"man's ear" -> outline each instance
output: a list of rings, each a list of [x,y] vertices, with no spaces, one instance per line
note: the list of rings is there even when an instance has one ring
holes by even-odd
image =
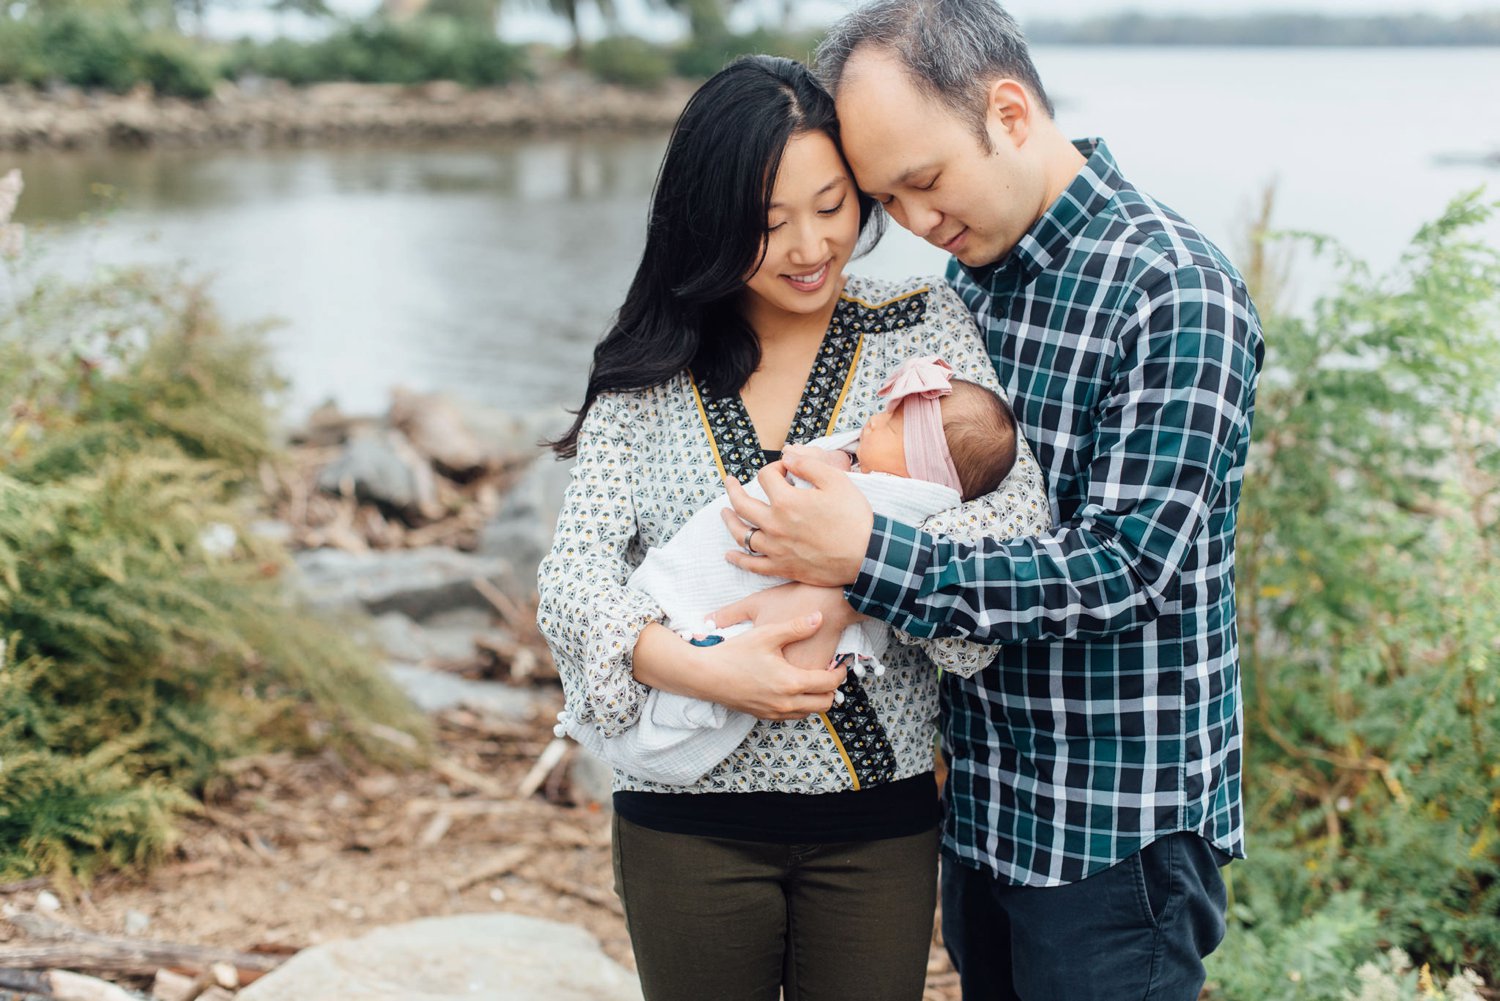
[[[993,144],[1004,141],[1017,148],[1025,144],[1029,136],[1033,103],[1030,93],[1021,83],[1011,78],[999,78],[991,85],[987,100],[986,124]]]

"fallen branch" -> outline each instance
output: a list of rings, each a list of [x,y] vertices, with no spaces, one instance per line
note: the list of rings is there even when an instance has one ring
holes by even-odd
[[[553,873],[543,870],[535,873],[537,882],[556,892],[575,897],[593,905],[607,910],[616,915],[623,916],[623,909],[618,897],[592,887],[570,882]]]
[[[483,577],[476,577],[471,581],[474,587],[498,612],[512,630],[522,632],[529,628],[534,628],[534,622],[524,615],[518,605],[502,591]]]
[[[554,738],[544,750],[518,787],[516,793],[517,798],[525,800],[534,794],[542,785],[555,768],[559,766],[568,753],[572,745],[566,738]]]
[[[201,805],[200,810],[205,819],[214,824],[231,831],[262,861],[273,863],[279,860],[276,851],[253,827],[230,814],[205,805]]]
[[[523,845],[509,847],[499,852],[496,856],[473,871],[448,883],[447,887],[450,893],[458,893],[471,887],[508,874],[529,860],[533,854],[533,846]]]
[[[454,817],[494,816],[526,812],[524,803],[508,799],[502,800],[469,799],[457,800],[445,800],[433,798],[419,798],[409,802],[406,807],[407,813],[415,815],[435,811],[443,811]]]
[[[286,958],[173,942],[134,939],[97,934],[56,922],[32,913],[12,915],[8,920],[32,938],[51,943],[43,945],[0,946],[0,966],[30,970],[66,968],[150,977],[161,967],[198,972],[209,968],[216,962],[228,963],[247,974],[240,979],[247,981],[280,965]]]
[[[44,975],[49,989],[55,1001],[136,1001],[138,996],[110,982],[63,970],[54,970]]]
[[[430,847],[436,844],[444,837],[451,826],[454,818],[453,814],[446,809],[441,809],[435,812],[431,820],[421,833],[418,839],[418,845],[423,848]]]
[[[437,758],[432,761],[432,769],[445,779],[474,790],[488,797],[495,799],[507,798],[507,793],[499,783],[475,772],[449,759]]]
[[[47,989],[45,974],[27,970],[0,968],[0,989],[15,991],[27,991]]]

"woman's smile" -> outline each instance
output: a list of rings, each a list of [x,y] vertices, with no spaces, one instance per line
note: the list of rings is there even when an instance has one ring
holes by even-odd
[[[821,289],[825,283],[829,272],[829,261],[826,261],[815,270],[800,274],[786,274],[782,276],[797,290],[805,292],[812,292]]]

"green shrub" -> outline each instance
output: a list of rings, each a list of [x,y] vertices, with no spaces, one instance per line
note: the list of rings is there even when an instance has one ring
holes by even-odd
[[[713,75],[735,58],[754,51],[744,43],[746,36],[722,33],[690,38],[678,47],[674,54],[673,65],[677,75],[691,79],[702,79]]]
[[[760,28],[744,34],[723,33],[691,38],[677,48],[674,58],[674,68],[679,75],[690,78],[704,78],[713,75],[738,56],[753,54],[766,54],[782,56],[808,63],[820,37],[819,33],[786,33]]]
[[[0,81],[27,83],[36,86],[57,82],[84,88],[97,88],[123,92],[145,81],[161,94],[196,99],[210,96],[219,74],[210,50],[177,34],[145,31],[137,22],[122,16],[63,7],[38,16],[17,20],[0,18]]]
[[[171,847],[176,815],[188,810],[228,759],[270,748],[330,749],[357,756],[391,757],[390,745],[374,736],[380,725],[423,733],[424,723],[366,653],[296,605],[283,581],[284,553],[249,532],[261,463],[273,458],[267,393],[277,385],[256,332],[225,330],[201,289],[169,275],[126,270],[75,286],[47,278],[11,281],[21,298],[0,309],[0,392],[9,403],[0,420],[0,821],[0,882],[37,874],[86,878],[104,866],[147,866]]]
[[[643,39],[631,36],[613,36],[597,42],[588,49],[585,55],[585,67],[602,81],[639,89],[653,89],[659,87],[673,72],[673,63],[668,51]]]
[[[140,79],[151,84],[157,94],[193,99],[201,99],[211,96],[220,76],[205,50],[180,36],[157,34],[142,39],[136,58],[137,71]]]
[[[0,82],[15,82],[33,84],[45,81],[48,75],[48,61],[42,49],[38,26],[31,20],[16,20],[0,17]]]
[[[1397,268],[1378,276],[1325,241],[1313,242],[1339,269],[1337,284],[1305,317],[1267,311],[1267,355],[1240,520],[1238,589],[1245,691],[1247,824],[1251,859],[1231,867],[1239,923],[1229,935],[1258,937],[1267,956],[1333,941],[1324,953],[1353,979],[1352,958],[1372,945],[1364,923],[1326,917],[1332,900],[1354,899],[1378,920],[1377,939],[1441,970],[1468,966],[1492,982],[1500,968],[1500,573],[1500,281],[1500,253],[1474,235],[1495,210],[1472,195],[1456,201],[1439,220],[1421,229]]]
[[[263,43],[246,40],[237,43],[231,50],[225,62],[225,74],[232,78],[254,75],[274,79],[279,79],[298,86],[309,84],[322,78],[318,49],[315,45],[279,37]]]
[[[279,39],[263,44],[241,43],[229,54],[228,71],[236,76],[252,73],[301,85],[325,80],[409,84],[445,79],[471,86],[492,86],[529,78],[531,72],[524,48],[506,43],[489,33],[478,32],[451,18],[428,17],[397,25],[377,18],[349,24],[324,39],[308,43]]]
[[[45,78],[28,81],[38,83],[56,80],[80,87],[108,89],[119,92],[127,90],[140,80],[136,58],[139,43],[143,35],[130,22],[116,17],[92,15],[72,9],[39,18],[37,39],[43,56]]]

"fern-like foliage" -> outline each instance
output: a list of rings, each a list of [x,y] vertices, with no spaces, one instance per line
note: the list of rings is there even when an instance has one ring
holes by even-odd
[[[231,757],[277,746],[390,757],[390,745],[369,737],[375,723],[423,734],[423,721],[378,669],[376,659],[292,603],[282,577],[285,555],[245,530],[255,511],[259,464],[273,456],[271,399],[278,383],[266,362],[257,331],[224,330],[201,288],[160,272],[120,271],[81,285],[40,278],[0,315],[0,390],[9,405],[0,416],[0,636],[7,637],[0,666],[0,882],[39,873],[85,879],[102,868],[149,866],[173,845],[175,822]]]

